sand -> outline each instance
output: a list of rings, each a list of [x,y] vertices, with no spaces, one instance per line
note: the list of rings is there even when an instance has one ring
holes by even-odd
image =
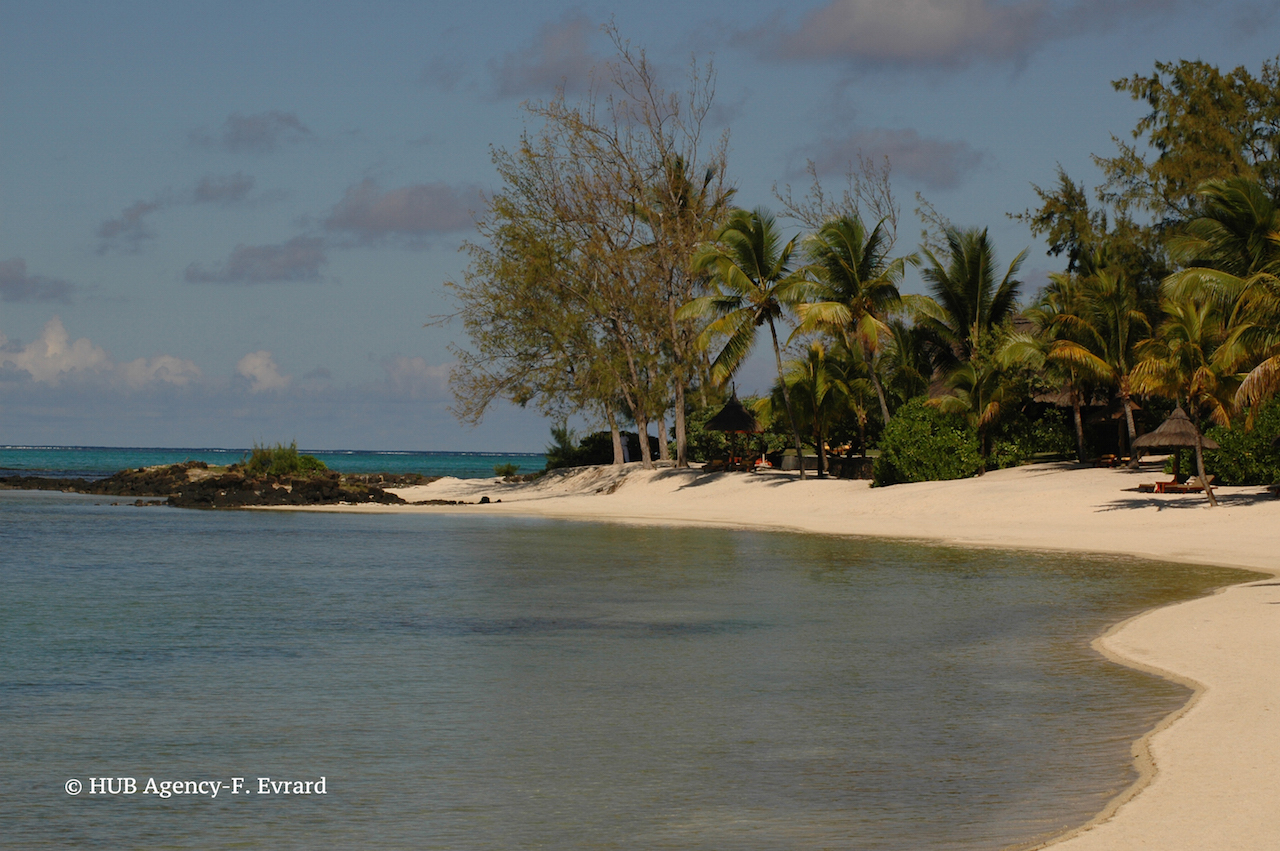
[[[1261,488],[1222,488],[1219,507],[1210,509],[1203,495],[1139,494],[1137,484],[1160,478],[1154,463],[1137,472],[1053,464],[996,471],[976,479],[870,488],[864,481],[797,480],[793,474],[704,474],[696,470],[641,470],[638,465],[557,473],[530,484],[501,484],[493,480],[444,479],[426,486],[396,490],[406,499],[501,500],[487,505],[342,508],[353,511],[454,512],[489,515],[516,514],[661,525],[690,524],[904,538],[980,547],[1051,549],[1113,553],[1167,560],[1248,568],[1276,576],[1280,573],[1280,502]],[[1088,825],[1051,843],[1056,851],[1151,849],[1280,849],[1280,582],[1267,579],[1238,585],[1214,595],[1146,613],[1117,626],[1095,642],[1097,649],[1120,662],[1158,672],[1196,690],[1189,704],[1135,746],[1135,760],[1144,778]]]

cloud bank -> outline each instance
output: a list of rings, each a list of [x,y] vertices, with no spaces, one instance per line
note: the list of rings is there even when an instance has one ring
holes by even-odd
[[[193,362],[166,355],[139,359],[120,365],[115,364],[104,349],[85,338],[72,340],[60,318],[55,315],[45,326],[39,338],[24,346],[10,344],[4,335],[0,333],[0,369],[10,373],[9,379],[23,379],[55,387],[67,381],[103,381],[112,385],[120,384],[135,389],[154,384],[184,385],[201,377],[201,371]]]
[[[489,68],[497,96],[504,97],[553,94],[562,85],[567,92],[582,92],[589,87],[594,73],[603,61],[590,49],[591,38],[599,32],[599,27],[581,12],[569,12],[557,21],[542,26],[526,46],[489,63]]]
[[[796,61],[841,61],[865,68],[921,67],[926,68],[961,68],[977,62],[1023,62],[1045,42],[1092,32],[1104,32],[1131,21],[1164,21],[1180,10],[1194,7],[1188,0],[1078,0],[1074,3],[1039,0],[831,0],[803,17],[793,29],[776,21],[740,35],[737,41],[768,49],[777,59]]]
[[[298,143],[314,137],[312,132],[293,112],[268,111],[250,115],[232,114],[224,122],[219,131],[200,128],[191,132],[189,137],[193,144],[205,147],[215,147],[231,153],[247,153],[264,154],[274,152],[284,143]]]
[[[236,365],[236,374],[250,382],[249,389],[251,393],[260,393],[265,391],[282,390],[288,387],[292,379],[290,375],[282,375],[270,351],[262,350],[245,355]]]
[[[211,268],[198,263],[189,264],[184,274],[185,280],[194,283],[253,284],[319,280],[321,267],[327,262],[323,238],[298,236],[283,243],[251,246],[238,244],[226,261]]]
[[[153,199],[136,201],[117,216],[103,221],[96,233],[100,241],[97,252],[103,254],[116,250],[126,253],[139,253],[145,241],[156,238],[147,225],[146,218],[152,214],[174,206],[211,204],[228,205],[246,201],[256,182],[253,177],[242,172],[229,175],[205,175],[188,191],[177,193],[167,190],[158,194]]]
[[[473,187],[456,188],[442,182],[413,185],[384,192],[374,179],[367,179],[346,190],[343,198],[321,222],[326,231],[347,235],[360,244],[371,244],[390,240],[416,243],[431,235],[467,229],[473,227],[472,211],[478,208],[481,200],[479,190]]]
[[[821,174],[842,173],[861,155],[876,161],[887,158],[894,171],[915,179],[931,189],[942,190],[954,188],[970,172],[982,164],[983,154],[962,141],[949,141],[920,135],[915,129],[871,129],[834,139],[824,139],[808,154]]]
[[[7,302],[55,302],[68,303],[75,287],[67,281],[44,276],[28,274],[25,261],[19,257],[0,262],[0,300]]]

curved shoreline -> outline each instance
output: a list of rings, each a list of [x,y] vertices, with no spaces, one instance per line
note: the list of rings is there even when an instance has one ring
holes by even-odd
[[[325,506],[311,510],[411,513],[439,511],[551,517],[660,525],[706,525],[923,540],[964,546],[1090,552],[1240,568],[1280,577],[1274,530],[1280,528],[1280,503],[1261,488],[1223,488],[1218,509],[1208,508],[1202,495],[1142,495],[1135,486],[1158,476],[1151,466],[1139,472],[1051,464],[996,471],[977,479],[904,485],[872,491],[865,482],[834,480],[800,482],[784,474],[709,474],[669,469],[589,468],[521,485],[451,479],[397,491],[408,500],[442,497],[476,502],[483,495],[502,502],[454,507],[398,506]],[[1229,849],[1271,847],[1280,835],[1280,773],[1272,770],[1280,761],[1280,582],[1250,580],[1202,597],[1141,613],[1109,628],[1092,646],[1112,660],[1192,687],[1192,698],[1133,745],[1140,776],[1089,822],[1031,847],[1083,851],[1141,848]]]

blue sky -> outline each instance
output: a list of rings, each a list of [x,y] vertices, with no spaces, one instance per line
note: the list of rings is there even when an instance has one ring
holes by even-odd
[[[1057,164],[1092,187],[1099,179],[1089,155],[1110,155],[1143,113],[1142,106],[1111,90],[1110,80],[1153,71],[1154,62],[1193,59],[1254,71],[1280,51],[1280,2],[1148,0],[833,0],[626,4],[365,2],[75,3],[4,1],[0,12],[0,443],[243,447],[255,441],[296,441],[305,448],[540,451],[550,424],[533,412],[499,405],[478,428],[458,424],[447,410],[450,345],[466,344],[457,325],[423,326],[453,308],[444,282],[460,275],[483,193],[496,188],[489,148],[513,146],[527,123],[521,102],[549,98],[560,83],[576,98],[612,50],[600,27],[610,20],[659,67],[667,88],[682,88],[691,57],[715,61],[717,122],[730,132],[729,172],[742,206],[773,205],[774,183],[802,185],[805,160],[818,161],[833,186],[855,153],[889,158],[902,215],[900,248],[912,250],[919,227],[911,217],[917,190],[957,225],[989,227],[1004,261],[1030,247],[1023,277],[1033,284],[1061,265],[1009,214],[1034,204],[1031,184],[1051,185]],[[758,360],[738,380],[745,393],[766,388],[770,364]]]

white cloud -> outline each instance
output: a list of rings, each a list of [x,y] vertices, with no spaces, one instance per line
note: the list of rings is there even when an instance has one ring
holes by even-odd
[[[73,374],[89,374],[106,372],[112,368],[112,363],[105,350],[84,338],[72,342],[60,318],[55,316],[45,326],[39,339],[15,351],[0,351],[0,367],[11,367],[26,372],[37,382],[55,385]]]
[[[250,380],[250,392],[255,393],[271,390],[282,390],[290,385],[291,377],[281,373],[270,351],[261,350],[246,355],[237,363],[236,374]]]
[[[410,357],[402,355],[396,355],[383,360],[381,365],[386,375],[388,384],[393,394],[400,397],[415,399],[440,397],[444,394],[452,364],[430,365],[421,357]]]
[[[100,383],[105,386],[120,385],[136,390],[155,384],[185,385],[201,377],[201,371],[193,362],[164,354],[149,358],[140,358],[124,364],[115,364],[106,351],[85,337],[72,341],[59,316],[54,316],[45,326],[39,338],[25,346],[10,345],[4,335],[0,333],[0,367],[27,373],[34,382],[55,387],[65,381]]]
[[[116,367],[117,373],[127,386],[137,389],[156,382],[184,386],[202,377],[201,371],[193,362],[168,355],[160,355],[150,358],[139,358]]]

